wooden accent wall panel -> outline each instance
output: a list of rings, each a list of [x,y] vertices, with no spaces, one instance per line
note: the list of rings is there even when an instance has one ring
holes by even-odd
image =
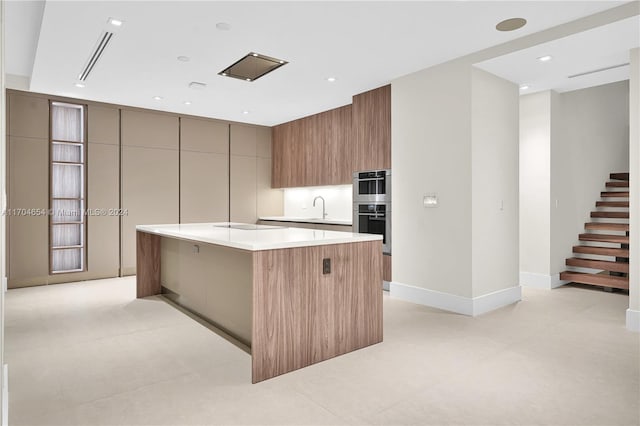
[[[351,138],[352,134],[351,127],[351,104],[273,127],[273,155],[272,186],[277,188],[343,184],[351,183],[352,159]]]
[[[391,168],[391,86],[387,85],[382,87],[354,96],[352,113],[353,125],[353,171],[360,170],[383,169]]]
[[[392,260],[391,255],[387,255],[383,254],[383,280],[386,281],[390,282],[392,279]]]
[[[137,231],[136,234],[136,256],[137,272],[136,276],[137,298],[147,297],[161,293],[161,271],[160,267],[161,263],[160,255],[161,251],[161,237],[153,234]]]
[[[255,252],[253,264],[253,321],[252,344],[252,382],[257,382],[382,341],[383,336],[382,311],[382,250],[380,241],[307,247]],[[332,273],[322,275],[322,261],[325,257],[331,259]]]

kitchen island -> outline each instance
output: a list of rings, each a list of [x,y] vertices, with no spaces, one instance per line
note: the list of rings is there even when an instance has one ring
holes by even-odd
[[[377,343],[382,342],[382,241],[379,235],[259,225],[229,223],[137,225],[137,298],[162,294],[200,316],[250,347],[252,359],[252,383],[257,382]]]

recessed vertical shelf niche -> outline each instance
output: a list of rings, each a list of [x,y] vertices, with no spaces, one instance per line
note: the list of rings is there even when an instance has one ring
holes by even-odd
[[[86,172],[85,166],[86,152],[86,109],[84,105],[55,102],[50,103],[50,216],[50,272],[54,274],[59,273],[80,272],[86,270],[86,217],[84,213],[86,188],[85,180]]]

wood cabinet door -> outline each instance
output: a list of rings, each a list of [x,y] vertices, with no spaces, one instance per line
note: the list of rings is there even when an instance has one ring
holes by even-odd
[[[352,113],[353,127],[353,162],[354,171],[391,168],[391,86],[388,85],[354,96]]]

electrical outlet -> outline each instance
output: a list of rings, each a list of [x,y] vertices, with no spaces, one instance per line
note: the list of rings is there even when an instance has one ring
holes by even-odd
[[[323,274],[330,274],[331,272],[331,259],[329,258],[324,258],[323,261]]]
[[[200,249],[199,245],[193,245],[193,252],[194,254],[198,254],[200,250]]]

